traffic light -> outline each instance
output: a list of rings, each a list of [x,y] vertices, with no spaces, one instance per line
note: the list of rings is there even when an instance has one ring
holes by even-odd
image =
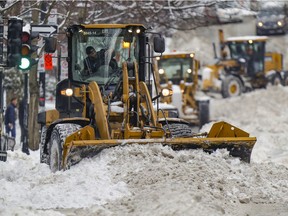
[[[7,65],[8,67],[12,67],[16,66],[20,64],[21,58],[22,34],[23,20],[21,19],[16,18],[12,18],[8,20],[8,29],[7,48]]]
[[[37,52],[38,46],[32,41],[37,38],[38,38],[39,34],[33,33],[30,31],[30,27],[29,29],[25,28],[22,33],[22,39],[21,58],[21,62],[18,67],[19,69],[24,70],[29,70],[33,65],[37,64],[38,60],[36,50]]]
[[[48,53],[45,53],[44,56],[44,66],[45,70],[53,70],[53,67],[52,54]]]
[[[0,6],[3,8],[5,8],[5,6],[7,2],[6,0],[1,0],[0,2]]]

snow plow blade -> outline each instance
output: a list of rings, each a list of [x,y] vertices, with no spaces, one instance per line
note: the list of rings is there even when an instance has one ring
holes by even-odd
[[[70,135],[66,139],[63,148],[62,169],[66,169],[81,160],[81,158],[90,157],[95,155],[103,149],[121,145],[136,144],[155,144],[170,145],[174,150],[189,149],[197,149],[201,148],[207,152],[212,152],[218,149],[227,149],[231,156],[238,157],[242,160],[249,163],[252,150],[256,141],[256,137],[249,137],[248,133],[226,122],[219,122],[214,124],[208,133],[195,134],[189,137],[163,138],[139,139],[107,139],[101,140],[95,138],[94,129],[90,126],[84,127]]]

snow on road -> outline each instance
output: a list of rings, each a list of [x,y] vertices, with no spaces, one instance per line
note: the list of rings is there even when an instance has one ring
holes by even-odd
[[[51,173],[47,165],[39,163],[39,151],[33,152],[28,156],[20,152],[18,147],[14,152],[9,151],[7,163],[0,162],[0,215],[86,215],[172,215],[240,215],[286,215],[288,211],[288,140],[287,136],[288,126],[288,87],[274,86],[264,90],[258,90],[236,98],[222,99],[211,99],[211,117],[215,120],[225,120],[257,137],[257,141],[252,154],[252,162],[249,164],[241,162],[238,158],[231,158],[225,150],[218,151],[210,155],[199,150],[174,151],[167,147],[156,144],[147,146],[139,145],[122,146],[104,150],[93,158],[85,159],[65,172]],[[208,131],[212,124],[207,124],[201,129]]]

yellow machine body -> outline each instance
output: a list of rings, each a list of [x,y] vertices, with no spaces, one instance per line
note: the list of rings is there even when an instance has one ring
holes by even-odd
[[[230,97],[237,96],[244,92],[259,88],[264,88],[269,82],[274,85],[280,84],[285,85],[287,82],[288,73],[283,68],[283,58],[282,54],[275,52],[266,52],[266,43],[269,37],[263,36],[253,36],[231,37],[225,39],[223,31],[219,29],[219,35],[220,57],[216,64],[206,66],[202,68],[202,74],[201,89],[204,91],[221,92],[223,97]]]
[[[219,122],[214,124],[209,133],[194,134],[189,125],[178,120],[170,122],[168,118],[164,121],[160,121],[159,110],[154,111],[155,101],[152,97],[151,82],[147,73],[144,58],[151,59],[151,54],[146,52],[147,41],[145,29],[142,25],[98,24],[96,25],[75,25],[68,29],[68,37],[69,55],[73,56],[74,60],[69,62],[68,78],[59,82],[56,88],[56,109],[39,113],[38,120],[42,127],[40,154],[41,162],[49,164],[52,171],[64,170],[86,157],[94,156],[102,149],[120,145],[133,144],[155,144],[170,145],[174,150],[201,148],[209,153],[219,148],[226,148],[232,156],[240,157],[244,161],[249,162],[253,147],[256,141],[256,137],[250,137],[248,133],[226,122]],[[104,71],[105,79],[96,73],[88,77],[81,76],[81,64],[77,59],[81,57],[90,41],[102,40],[106,42],[112,38],[111,43],[118,42],[122,45],[115,49],[120,52],[119,68],[114,71]],[[163,52],[162,39],[154,39],[154,52]],[[128,43],[125,47],[123,41]],[[113,39],[118,34],[117,40]],[[72,50],[77,48],[77,52]],[[155,70],[150,70],[151,74]]]
[[[160,92],[165,88],[172,89],[173,91],[173,95],[168,97],[161,97],[161,102],[165,104],[171,104],[178,110],[178,114],[180,118],[185,120],[196,126],[201,126],[209,122],[209,98],[199,89],[198,78],[198,71],[200,67],[200,61],[195,58],[195,52],[183,52],[179,51],[177,52],[166,53],[156,59],[155,64],[155,74],[157,86]],[[171,109],[170,107],[167,109]]]

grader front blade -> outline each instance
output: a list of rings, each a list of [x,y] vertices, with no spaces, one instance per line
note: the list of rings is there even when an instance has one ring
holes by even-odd
[[[170,145],[174,150],[189,149],[196,149],[201,148],[205,151],[212,152],[218,149],[227,149],[231,156],[237,157],[246,162],[250,162],[250,158],[252,150],[256,141],[256,137],[249,137],[248,133],[226,122],[218,122],[213,125],[209,133],[196,134],[190,137],[162,138],[140,139],[96,139],[95,136],[94,129],[90,126],[84,127],[70,135],[66,139],[63,148],[62,168],[66,170],[69,157],[69,161],[74,161],[81,160],[81,158],[90,157],[98,153],[103,149],[121,145],[136,144],[154,144],[158,143],[164,145]]]

